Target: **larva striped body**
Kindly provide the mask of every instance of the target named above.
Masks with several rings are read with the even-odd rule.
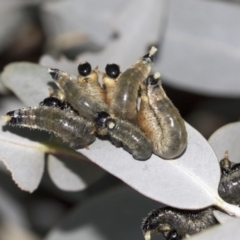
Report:
[[[54,107],[41,106],[43,107],[37,107],[25,108],[13,111],[7,113],[5,117],[8,123],[14,126],[19,126],[39,129],[51,132],[60,137],[64,141],[68,143],[71,147],[76,148],[81,148],[86,147],[90,144],[95,140],[95,126],[93,122],[90,122],[82,118],[71,112]]]
[[[102,79],[103,85],[105,89],[105,102],[109,105],[110,105],[113,99],[113,95],[116,87],[116,83],[120,74],[120,69],[118,65],[114,64],[107,64],[106,69],[105,67],[105,72]]]
[[[100,85],[98,81],[98,73],[97,69],[92,70],[91,66],[88,62],[84,62],[86,63],[79,64],[78,68],[79,74],[77,80],[82,89],[90,96],[88,97],[93,97],[97,99],[102,102],[105,102],[105,92]]]
[[[143,232],[146,240],[150,240],[151,234],[156,234],[160,232],[168,239],[169,237],[169,233],[174,230],[178,233],[178,240],[187,235],[192,235],[218,223],[216,219],[213,214],[213,208],[209,208],[202,210],[197,211],[193,211],[181,210],[169,207],[164,207],[166,208],[161,208],[150,212],[146,219],[143,220],[142,227]]]
[[[117,81],[110,106],[110,112],[116,116],[122,119],[128,120],[133,122],[136,121],[137,111],[137,101],[140,84],[144,79],[146,79],[151,69],[153,60],[153,56],[157,50],[156,48],[152,47],[148,54],[141,58],[128,69],[120,75]]]
[[[89,96],[89,94],[85,89],[81,87],[74,77],[63,71],[56,69],[49,69],[48,71],[59,87],[63,92],[67,100],[73,108],[77,110],[81,116],[82,116],[91,121],[94,119],[94,115],[98,112],[102,111],[106,111],[108,110],[108,106],[102,101],[95,96]]]
[[[159,79],[160,75],[158,72],[154,74],[149,76],[146,82],[147,86],[145,91],[142,92],[142,101],[138,115],[138,124],[152,141],[153,143],[153,153],[161,157],[168,159],[172,159],[178,156],[183,152],[186,147],[187,143],[187,133],[184,121],[176,108],[166,95],[162,87]]]
[[[107,134],[110,138],[113,143],[117,142],[122,144],[124,149],[133,155],[134,158],[140,160],[146,160],[151,156],[152,152],[152,143],[141,130],[141,129],[136,126],[130,122],[114,117],[110,116],[107,112],[100,112],[95,120],[99,126],[99,134],[103,135]]]

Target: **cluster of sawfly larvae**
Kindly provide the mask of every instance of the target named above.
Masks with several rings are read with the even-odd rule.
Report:
[[[8,112],[4,117],[7,123],[14,126],[20,126],[45,130],[55,134],[74,148],[82,148],[87,147],[95,140],[96,136],[107,136],[114,145],[122,147],[131,154],[135,159],[144,160],[149,159],[152,153],[166,159],[172,159],[180,155],[186,147],[187,143],[187,134],[184,122],[176,108],[168,98],[165,93],[162,87],[159,73],[150,74],[154,57],[157,49],[153,46],[148,53],[139,59],[129,68],[125,71],[121,73],[118,65],[114,64],[107,64],[105,73],[100,72],[97,68],[93,69],[87,61],[78,66],[79,75],[76,77],[61,70],[51,68],[47,70],[57,85],[59,89],[50,91],[50,96],[42,101],[39,106],[26,108]],[[102,75],[102,85],[98,80],[99,75]],[[140,107],[138,109],[138,101],[141,97]]]
[[[165,207],[155,210],[151,211],[148,215],[143,221],[142,226],[142,230],[146,240],[150,240],[152,234],[157,234],[162,233],[164,237],[168,240],[179,240],[188,236],[199,232],[203,230],[219,223],[213,214],[214,208],[212,207],[200,210],[180,210],[175,208],[169,207]],[[233,163],[229,160],[227,151],[225,156],[220,162],[221,173],[221,177],[218,189],[219,196],[228,203],[240,206],[240,164]]]

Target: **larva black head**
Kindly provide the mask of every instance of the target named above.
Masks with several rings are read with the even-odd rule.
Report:
[[[61,108],[62,107],[62,103],[58,98],[52,97],[47,97],[49,98],[45,98],[41,103],[40,101],[40,106],[48,106]]]
[[[109,119],[110,115],[106,112],[100,112],[96,113],[94,118],[96,122],[97,125],[103,127],[107,126],[106,125],[106,121]]]
[[[167,240],[181,240],[182,238],[182,236],[178,234],[176,230],[172,230],[167,234],[166,239]]]
[[[50,68],[49,67],[48,72],[51,76],[53,79],[53,80],[57,79],[59,73],[59,69]]]
[[[105,68],[106,73],[109,77],[113,78],[117,78],[119,76],[120,72],[120,67],[116,64],[107,64]]]
[[[6,116],[9,116],[10,118],[8,121],[8,123],[14,124],[15,125],[21,123],[22,119],[22,117],[19,113],[18,111],[10,111],[6,113]]]
[[[92,70],[91,65],[87,62],[83,62],[85,63],[80,63],[78,67],[78,71],[81,76],[88,76],[91,72]]]
[[[156,85],[158,83],[159,79],[160,78],[155,78],[155,74],[151,74],[153,75],[149,75],[146,80],[146,85]]]

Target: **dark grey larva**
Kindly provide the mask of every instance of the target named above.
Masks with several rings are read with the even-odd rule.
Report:
[[[150,240],[152,234],[156,234],[161,233],[165,236],[167,240],[172,239],[181,239],[187,235],[191,235],[205,229],[218,223],[218,222],[214,216],[213,213],[214,208],[212,207],[201,210],[189,211],[185,210],[181,210],[169,207],[152,210],[147,217],[143,220],[142,227],[143,232],[146,240]],[[222,174],[218,190],[219,195],[222,199],[231,204],[240,205],[240,164],[235,164],[229,161],[227,153],[225,157],[222,161],[221,159],[220,165]],[[175,238],[171,235],[174,230]]]
[[[168,239],[169,237],[169,233],[173,230],[175,230],[177,234],[176,237],[177,239],[181,239],[183,236],[190,235],[205,229],[218,223],[213,214],[213,209],[211,208],[206,209],[197,211],[193,211],[181,210],[169,207],[164,207],[166,208],[161,208],[150,212],[146,219],[143,220],[142,230],[143,230],[146,240],[149,240],[151,236],[149,235],[155,233],[162,232],[164,236]]]
[[[91,121],[93,120],[94,116],[97,112],[103,111],[107,111],[108,107],[104,101],[96,96],[90,95],[92,96],[90,96],[88,91],[83,87],[79,83],[76,78],[75,78],[71,75],[63,71],[56,69],[51,69],[51,67],[48,71],[57,84],[64,94],[67,100],[74,109],[78,111],[80,116],[82,116]]]
[[[229,162],[228,156],[228,152],[225,153],[225,158],[221,160],[220,164],[222,173],[221,178],[221,179],[218,190],[220,196],[227,202],[236,205],[240,206],[240,165],[238,162],[237,164],[230,161]]]
[[[25,108],[13,111],[8,112],[5,117],[7,123],[14,126],[19,126],[39,129],[51,132],[60,137],[64,141],[68,143],[71,147],[76,148],[81,148],[86,147],[90,144],[95,140],[95,126],[93,122],[89,122],[70,111],[64,110],[55,107],[42,106],[36,107]]]
[[[146,160],[151,156],[152,152],[152,144],[151,140],[147,138],[145,134],[135,125],[127,121],[111,116],[105,112],[101,112],[96,115],[95,119],[99,127],[97,132],[101,135],[108,135],[113,143],[121,143],[126,151],[130,152],[135,159],[142,160]]]

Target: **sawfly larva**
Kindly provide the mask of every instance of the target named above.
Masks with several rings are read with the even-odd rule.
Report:
[[[134,122],[136,121],[137,111],[137,103],[139,88],[142,81],[147,78],[148,74],[150,73],[153,61],[153,57],[157,50],[155,47],[152,47],[147,55],[141,58],[125,71],[121,73],[117,80],[115,88],[110,106],[110,112],[116,116],[116,117]]]
[[[171,235],[170,232],[175,231],[176,239],[180,239],[185,236],[194,234],[203,230],[218,223],[216,219],[213,214],[213,208],[209,208],[202,210],[189,211],[187,210],[181,210],[169,207],[164,207],[166,208],[162,208],[155,210],[151,211],[147,217],[143,220],[142,227],[143,232],[146,240],[150,240],[152,234],[162,233],[168,240]]]
[[[71,112],[54,107],[41,106],[39,107],[35,107],[25,108],[13,111],[8,112],[3,118],[9,125],[22,127],[33,128],[47,131],[51,132],[60,137],[64,141],[68,143],[71,147],[76,148],[81,148],[86,147],[90,144],[95,140],[95,124],[84,119]]]
[[[81,87],[77,80],[74,77],[67,73],[63,71],[56,69],[51,69],[51,68],[47,70],[49,73],[56,82],[57,84],[64,94],[67,100],[74,109],[78,111],[80,115],[91,121],[93,120],[94,116],[97,112],[106,111],[108,110],[108,106],[102,101],[95,96],[89,94],[84,87]]]
[[[120,74],[120,69],[118,65],[116,64],[107,64],[105,68],[105,72],[102,79],[103,85],[105,89],[106,94],[105,98],[105,102],[109,105],[111,104],[113,98],[113,94],[115,89],[117,80]]]
[[[87,62],[85,62],[80,64],[79,63],[78,69],[79,75],[77,79],[78,82],[83,90],[90,96],[95,98],[102,102],[106,101],[105,100],[105,92],[100,85],[98,81],[98,73],[97,68],[93,70],[92,69],[91,65]]]
[[[169,236],[173,237],[174,236],[178,239],[182,239],[182,237],[186,237],[187,235],[191,235],[218,223],[217,219],[213,216],[213,210],[216,208],[210,207],[205,209],[199,210],[181,210],[169,207],[164,208],[160,208],[149,213],[149,215],[143,220],[142,227],[143,233],[145,237],[145,240],[150,240],[152,234],[156,234],[161,233],[165,236],[167,240],[170,239]],[[218,189],[219,196],[225,201],[231,204],[240,205],[240,164],[235,164],[231,162],[228,158],[228,152],[226,152],[224,159],[220,160],[221,173],[221,177]]]
[[[96,122],[99,127],[98,131],[100,135],[108,135],[113,143],[117,142],[118,143],[120,142],[125,150],[132,154],[135,159],[142,160],[146,160],[151,156],[152,152],[152,143],[141,130],[141,129],[136,126],[130,122],[114,117],[110,116],[108,113],[104,112],[97,113],[95,118]]]
[[[161,85],[160,77],[160,73],[156,72],[154,75],[150,75],[146,80],[146,89],[142,90],[141,100],[142,100],[138,114],[138,123],[140,127],[153,142],[153,153],[163,158],[168,159],[172,159],[178,156],[185,150],[187,143],[187,133],[184,121],[176,108],[166,95]]]
[[[230,161],[228,157],[228,153],[226,150],[225,156],[220,162],[221,170],[222,174],[221,179],[218,190],[220,196],[227,202],[236,205],[240,206],[240,165],[238,162],[237,164]]]

